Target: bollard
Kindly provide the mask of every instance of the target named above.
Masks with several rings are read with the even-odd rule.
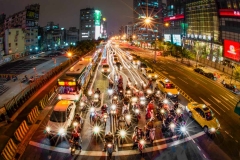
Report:
[[[10,160],[14,159],[14,158],[16,154],[17,146],[11,138],[10,138],[8,142],[5,146],[2,152],[1,153],[2,157],[6,160]]]
[[[24,120],[17,129],[14,133],[15,138],[20,142],[23,140],[26,134],[29,129],[29,128],[25,120]]]

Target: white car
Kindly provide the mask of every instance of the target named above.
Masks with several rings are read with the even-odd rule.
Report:
[[[54,136],[60,136],[62,137],[66,135],[67,134],[67,130],[70,126],[73,120],[74,119],[76,106],[74,101],[66,100],[60,100],[54,107],[53,112],[52,112],[49,120],[46,127],[46,131],[49,137],[50,138]]]

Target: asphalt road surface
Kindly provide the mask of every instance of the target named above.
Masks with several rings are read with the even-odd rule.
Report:
[[[131,126],[127,130],[127,137],[121,145],[117,139],[115,144],[116,152],[113,153],[113,159],[119,160],[136,159],[141,159],[146,160],[151,159],[155,160],[159,159],[184,160],[220,159],[231,159],[223,151],[221,147],[230,139],[228,136],[220,131],[218,135],[213,139],[204,134],[201,127],[184,113],[184,117],[187,122],[187,136],[180,137],[177,135],[170,137],[166,136],[161,130],[161,126],[162,122],[155,119],[156,137],[153,144],[146,142],[143,156],[140,156],[138,149],[132,149],[132,140],[133,128],[138,125],[139,127],[143,128],[146,122],[145,115],[146,114],[145,109],[141,109],[141,118],[138,123],[133,117]],[[88,105],[88,109],[85,111],[80,111],[78,106],[77,112],[81,113],[84,119],[84,124],[81,132],[82,138],[82,152],[76,151],[76,155],[72,156],[70,154],[68,139],[70,138],[71,128],[69,128],[68,135],[63,140],[57,139],[50,141],[45,134],[45,129],[49,116],[46,117],[33,136],[26,150],[21,159],[26,160],[46,160],[50,159],[55,160],[81,159],[85,160],[100,159],[98,160],[107,159],[107,155],[106,152],[102,152],[103,146],[103,138],[105,134],[110,131],[115,132],[118,120],[115,116],[109,115],[107,119],[106,128],[103,124],[99,125],[101,128],[101,133],[98,137],[93,136],[93,127],[89,117],[90,112],[89,111],[90,105]],[[94,84],[89,87],[94,89],[99,88],[101,91],[101,104],[96,107],[96,109],[100,114],[100,106],[106,103],[109,107],[108,111],[110,111],[111,101],[107,91],[109,80],[114,80],[114,75],[122,75],[125,89],[128,77],[133,83],[137,83],[137,87],[141,89],[140,82],[147,82],[146,78],[142,75],[138,69],[124,56],[124,52],[115,46],[107,45],[106,50],[107,52],[108,62],[111,67],[111,73],[107,75],[102,74],[100,64],[96,72],[96,76],[93,80]],[[196,95],[196,89],[198,89],[202,99],[208,100],[209,95],[204,94],[198,83],[196,87],[185,84],[184,80],[189,84],[194,82],[193,80],[183,79],[184,81],[180,81],[177,77],[183,76],[183,74],[198,76],[200,78],[196,78],[198,82],[207,81],[206,83],[213,84],[209,80],[194,74],[190,69],[183,66],[179,67],[175,62],[171,64],[171,60],[164,60],[157,66],[153,67],[162,72],[165,71],[167,76],[171,76],[176,78],[171,80],[188,94]],[[113,52],[117,54],[122,64],[123,68],[120,72],[116,70],[112,60]],[[179,95],[180,102],[183,106],[187,104],[187,100],[180,96]],[[118,110],[119,115],[121,113],[122,105],[119,101]],[[52,107],[56,104],[57,100],[48,105]],[[220,115],[215,116],[221,116],[226,115],[219,110]],[[216,94],[212,94],[218,98],[219,98]],[[169,101],[169,106],[173,105]],[[199,96],[191,97],[194,99]],[[178,70],[184,70],[181,72]],[[224,93],[223,96],[227,96]],[[224,126],[225,124],[220,123]],[[232,159],[234,159],[235,154]]]

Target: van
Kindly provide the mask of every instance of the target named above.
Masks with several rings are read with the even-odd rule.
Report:
[[[47,124],[46,131],[50,137],[55,136],[64,136],[67,134],[67,130],[70,126],[74,118],[75,114],[76,105],[75,105],[74,101],[66,100],[60,100],[54,107],[53,111]]]

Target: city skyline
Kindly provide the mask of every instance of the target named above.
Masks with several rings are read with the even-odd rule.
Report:
[[[36,3],[40,3],[40,14],[39,25],[43,27],[47,25],[47,22],[53,21],[54,23],[58,24],[62,27],[67,28],[71,27],[75,27],[79,28],[79,21],[80,9],[86,8],[88,7],[98,9],[102,11],[104,17],[106,17],[108,24],[108,33],[113,31],[116,33],[121,25],[125,25],[130,21],[132,21],[132,0],[117,0],[113,1],[103,0],[100,1],[96,0],[90,0],[86,1],[82,0],[78,1],[79,0],[72,0],[68,1],[60,0],[53,0],[49,1],[43,0],[24,0],[17,3],[12,0],[0,0],[0,9],[1,13],[5,13],[7,17],[24,9],[28,5]],[[56,10],[50,10],[55,6]]]

